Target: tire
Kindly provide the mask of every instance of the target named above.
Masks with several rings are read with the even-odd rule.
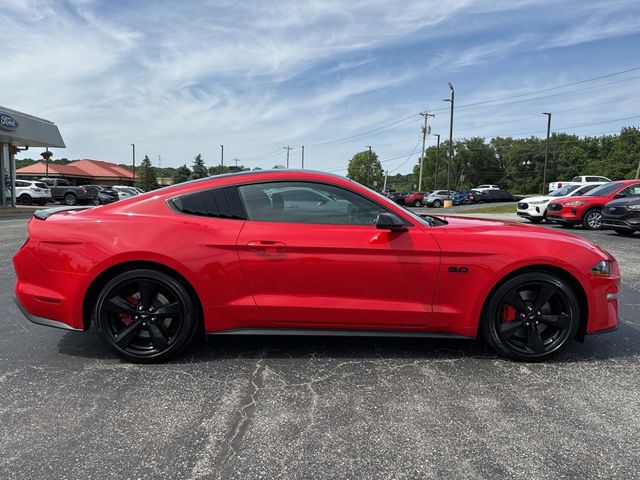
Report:
[[[415,207],[421,207],[422,205],[421,201],[415,201],[413,205]]]
[[[633,230],[621,229],[617,228],[619,229],[614,229],[615,233],[619,235],[626,236],[633,236],[635,232]]]
[[[482,335],[487,342],[498,354],[518,361],[537,362],[544,361],[566,349],[571,343],[577,332],[580,322],[580,307],[575,293],[565,281],[552,274],[544,272],[532,272],[518,275],[504,282],[492,293],[484,309],[481,327]]]
[[[71,193],[66,193],[63,199],[63,203],[69,206],[73,206],[77,204],[77,198],[75,194]]]
[[[602,214],[600,209],[595,208],[586,212],[584,216],[583,215],[582,225],[585,229],[592,230],[600,230],[601,226]]]
[[[528,217],[528,220],[532,223],[537,224],[541,223],[544,219],[543,217]]]
[[[442,204],[441,200],[438,199],[434,201],[432,205],[435,208],[439,208],[443,205]]]
[[[120,274],[108,281],[97,296],[93,309],[93,318],[98,334],[102,341],[124,359],[136,363],[151,363],[165,361],[179,352],[189,344],[197,330],[198,316],[194,301],[183,284],[168,274],[150,269],[133,269]]]
[[[21,194],[18,200],[19,200],[20,204],[25,205],[31,205],[32,201],[32,197],[29,195],[25,193],[23,194]]]
[[[102,204],[102,203],[99,198],[98,199],[97,197],[92,200],[92,204],[95,206],[98,206]]]

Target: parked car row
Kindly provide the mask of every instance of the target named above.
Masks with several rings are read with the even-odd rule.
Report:
[[[640,179],[603,182],[593,182],[569,183],[545,196],[532,197],[524,199],[518,203],[517,210],[518,215],[534,223],[545,221],[558,224],[565,228],[572,228],[579,225],[588,230],[609,229],[623,235],[632,234],[636,231],[640,231]],[[591,180],[591,177],[575,177],[579,180]]]
[[[496,185],[485,184],[470,190],[453,191],[441,190],[404,193],[391,190],[383,192],[383,194],[398,204],[410,207],[422,207],[439,208],[444,206],[444,201],[450,199],[453,205],[510,201],[516,201],[511,193],[501,189]]]
[[[77,186],[72,185],[68,180],[60,178],[42,178],[38,180],[29,180],[19,179],[15,180],[16,198],[17,203],[24,205],[30,205],[35,204],[42,205],[55,202],[70,206],[81,204],[91,204],[96,205],[107,204],[145,192],[137,187],[124,186],[85,185]]]

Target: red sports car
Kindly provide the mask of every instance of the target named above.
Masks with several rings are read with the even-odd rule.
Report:
[[[547,221],[557,222],[562,226],[568,228],[578,225],[590,230],[597,230],[601,228],[602,212],[605,205],[614,199],[637,195],[640,191],[640,180],[623,180],[604,184],[592,190],[583,196],[569,197],[556,200],[547,206]]]
[[[93,322],[101,339],[127,360],[139,362],[162,361],[184,348],[198,332],[210,334],[290,334],[410,336],[485,339],[498,353],[519,360],[540,361],[565,348],[573,339],[583,340],[585,335],[617,328],[619,270],[615,258],[598,246],[565,233],[520,224],[464,218],[417,216],[365,187],[338,176],[306,171],[273,170],[216,176],[165,188],[112,204],[92,208],[66,207],[37,211],[28,226],[29,238],[13,258],[17,274],[16,301],[27,318],[35,323],[79,331],[87,330]]]

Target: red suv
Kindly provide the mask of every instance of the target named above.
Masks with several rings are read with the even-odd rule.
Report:
[[[615,198],[621,198],[632,195],[632,192],[640,187],[640,180],[623,180],[607,183],[594,189],[584,196],[570,197],[559,199],[548,205],[547,212],[547,220],[559,223],[561,226],[569,228],[581,224],[585,229],[596,230],[601,228],[602,212],[603,206]]]
[[[424,192],[411,192],[405,197],[404,201],[406,206],[420,207],[425,204],[424,197],[428,194]]]

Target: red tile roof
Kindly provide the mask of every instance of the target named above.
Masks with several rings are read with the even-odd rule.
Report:
[[[125,179],[132,179],[133,175],[131,170],[109,162],[89,159],[81,159],[65,165],[59,164],[49,163],[49,174],[74,177],[110,178]],[[46,166],[45,162],[41,161],[36,163],[16,170],[16,175],[45,175],[46,171]]]

